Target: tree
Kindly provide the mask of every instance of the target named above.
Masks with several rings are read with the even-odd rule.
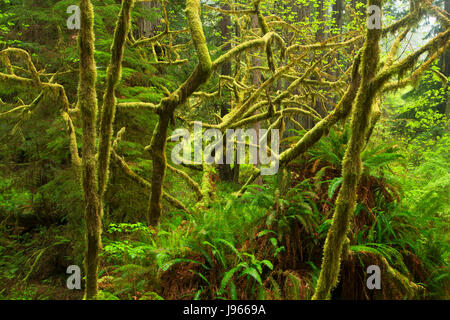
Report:
[[[426,67],[428,67],[445,48],[448,43],[449,29],[434,38],[423,47],[397,63],[392,64],[400,43],[411,27],[405,23],[393,26],[404,29],[396,39],[387,58],[383,67],[378,71],[380,59],[380,53],[379,42],[383,34],[382,29],[367,29],[365,43],[361,53],[361,81],[352,114],[352,135],[342,163],[343,171],[343,183],[338,195],[332,223],[325,242],[321,272],[313,299],[324,299],[329,298],[330,292],[337,283],[344,246],[350,224],[350,218],[354,211],[356,203],[356,189],[361,173],[361,152],[367,141],[366,137],[369,131],[372,113],[378,109],[376,100],[379,93],[384,90],[391,90],[400,86],[405,85],[420,75]],[[423,52],[428,52],[429,56],[428,60],[408,78],[400,83],[387,83],[395,75],[402,75],[412,67]],[[421,5],[412,1],[413,6],[409,14],[411,18],[418,13]],[[368,5],[375,5],[381,8],[383,1],[379,0],[369,0]],[[436,47],[437,42],[442,44]],[[436,13],[440,13],[436,8]]]
[[[101,221],[111,158],[125,174],[150,192],[147,222],[157,228],[163,213],[163,199],[176,208],[191,214],[191,208],[169,194],[164,188],[167,168],[185,181],[196,196],[195,210],[205,210],[214,194],[213,166],[202,161],[184,161],[181,165],[202,171],[203,178],[200,185],[180,168],[168,164],[166,152],[171,130],[176,121],[192,127],[195,120],[184,108],[201,109],[204,103],[215,97],[227,97],[230,107],[203,124],[204,128],[215,129],[222,133],[229,129],[254,127],[257,123],[267,128],[270,132],[257,140],[273,139],[270,129],[281,128],[287,119],[303,131],[303,135],[278,154],[273,150],[261,150],[271,154],[282,170],[326,135],[334,125],[351,117],[352,134],[342,165],[343,182],[339,193],[331,227],[325,244],[321,273],[314,298],[327,299],[337,281],[351,217],[355,208],[356,190],[361,172],[361,154],[379,117],[379,100],[383,93],[400,88],[418,80],[423,73],[447,48],[449,39],[448,18],[432,1],[411,1],[410,13],[384,29],[366,28],[365,21],[358,27],[336,35],[302,27],[302,21],[293,22],[280,15],[261,0],[218,7],[204,4],[204,10],[223,15],[222,34],[227,39],[225,52],[210,51],[202,22],[202,13],[200,0],[186,0],[186,28],[173,30],[165,2],[161,2],[164,30],[154,35],[135,40],[130,32],[132,0],[123,0],[117,20],[105,82],[105,88],[98,119],[97,114],[98,105],[96,87],[97,75],[94,42],[93,6],[89,0],[80,0],[81,18],[81,29],[78,36],[80,66],[78,100],[75,108],[71,108],[63,86],[53,83],[53,79],[42,81],[44,71],[37,71],[29,54],[21,49],[4,49],[0,54],[6,73],[0,73],[0,84],[27,89],[37,88],[42,92],[28,105],[23,104],[0,115],[4,116],[16,113],[30,111],[49,94],[58,100],[68,129],[72,162],[78,170],[84,193],[86,229],[86,299],[95,299],[98,295],[97,281],[98,255],[101,248]],[[116,91],[121,75],[125,45],[142,54],[141,61],[146,62],[146,51],[149,47],[155,61],[148,62],[162,68],[186,64],[187,76],[180,85],[173,90],[165,89],[165,96],[154,102],[117,102]],[[114,140],[113,125],[116,108],[128,108],[137,112],[141,108],[153,110],[158,119],[147,150],[152,160],[151,180],[136,173],[115,149],[122,138],[125,128],[118,131]],[[420,20],[426,12],[435,15],[446,28],[421,48],[402,59],[396,60],[400,46],[406,35]],[[396,38],[386,58],[382,61],[378,42],[389,34],[395,34]],[[83,133],[81,158],[78,152],[75,128],[72,117],[81,115]],[[252,182],[262,174],[262,166],[254,165],[247,181],[235,195],[240,197]],[[17,57],[26,64],[28,78],[14,74],[18,69],[10,57]],[[311,129],[307,130],[292,117],[298,115],[311,120]],[[225,31],[234,22],[238,30],[234,38]],[[320,113],[313,106],[333,105],[331,112],[325,107]],[[370,0],[368,4],[382,7],[383,0]],[[165,49],[162,58],[156,54],[155,45]],[[420,67],[416,66],[424,53],[429,54]],[[326,1],[321,1],[320,11],[324,16]],[[284,89],[276,84],[283,79],[287,85]],[[339,56],[356,58],[340,61]],[[336,2],[337,14],[343,10]],[[323,92],[333,93],[332,100]],[[362,49],[357,45],[364,40]]]

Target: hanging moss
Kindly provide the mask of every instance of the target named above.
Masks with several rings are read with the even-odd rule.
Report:
[[[201,188],[202,199],[201,201],[197,203],[196,207],[199,208],[206,208],[210,206],[213,197],[214,191],[213,185],[214,179],[214,170],[213,166],[205,164],[203,173],[202,177]]]
[[[260,1],[255,1],[255,9],[260,27],[263,33],[263,35],[267,34],[270,31],[265,19],[260,10],[259,5]],[[272,48],[271,41],[266,42],[266,52],[267,60],[269,68],[274,74],[275,70],[275,65]]]
[[[81,167],[81,160],[79,156],[78,151],[76,135],[74,126],[72,121],[68,113],[64,111],[62,114],[63,119],[67,122],[69,137],[69,146],[71,155],[71,159],[73,164],[76,168],[76,169],[78,173]]]
[[[329,131],[332,126],[336,124],[340,120],[345,119],[350,114],[353,103],[357,94],[361,79],[359,74],[360,60],[360,56],[358,55],[354,62],[352,76],[352,80],[350,85],[333,112],[319,122],[310,130],[292,147],[286,150],[280,154],[280,166],[286,166],[289,162],[293,160],[313,146],[324,135]]]
[[[201,8],[200,7],[200,1],[196,0],[186,0],[186,14],[193,43],[194,43],[199,61],[198,63],[200,68],[199,73],[204,75],[197,80],[203,83],[210,74],[212,70],[212,64],[211,60],[207,46],[200,17]]]

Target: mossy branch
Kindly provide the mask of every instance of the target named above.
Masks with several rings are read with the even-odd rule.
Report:
[[[427,52],[431,55],[443,47],[447,47],[449,45],[450,29],[448,29],[445,31],[440,33],[431,40],[425,45],[405,58],[398,62],[393,64],[378,74],[373,81],[373,85],[374,89],[379,89],[389,80],[395,75],[402,76],[415,66],[416,63],[422,54]]]
[[[194,191],[196,193],[198,201],[199,199],[200,201],[203,196],[198,183],[191,178],[188,174],[181,170],[174,167],[169,164],[167,164],[167,168],[178,175],[182,177]]]
[[[150,145],[150,149],[153,161],[152,184],[151,195],[149,207],[149,215],[148,220],[153,225],[158,225],[160,218],[162,209],[161,205],[162,189],[167,164],[165,153],[169,122],[173,118],[173,114],[176,108],[184,103],[201,85],[207,81],[212,72],[212,64],[205,38],[200,17],[200,0],[186,0],[186,15],[192,40],[198,56],[198,63],[195,69],[187,80],[176,90],[170,95],[162,100],[159,107],[156,111],[159,116],[159,121],[154,131]]]
[[[107,69],[106,84],[106,90],[103,99],[103,105],[101,109],[101,119],[99,135],[98,162],[98,191],[101,204],[103,195],[106,189],[109,173],[108,171],[109,167],[110,154],[114,117],[115,117],[116,103],[115,91],[121,76],[121,68],[125,42],[130,27],[131,11],[134,4],[134,0],[123,0],[122,5],[115,28],[113,43],[111,49],[111,59]]]
[[[158,106],[152,103],[146,102],[122,102],[124,103],[119,103],[118,102],[117,107],[122,108],[145,108],[157,110]]]
[[[118,155],[116,151],[112,148],[111,153],[112,157],[115,162],[126,176],[127,176],[138,184],[142,187],[151,190],[151,182],[145,179],[133,171],[122,157]],[[163,191],[163,198],[176,208],[184,211],[190,213],[186,206],[165,191]]]
[[[80,0],[79,4],[80,8],[80,16],[81,28],[79,32],[78,41],[80,60],[80,75],[78,91],[78,98],[82,119],[83,136],[82,157],[82,179],[85,207],[86,231],[86,253],[85,257],[86,279],[86,283],[85,298],[89,300],[93,299],[97,299],[98,291],[97,280],[99,260],[99,252],[101,248],[101,212],[98,194],[97,170],[95,157],[96,149],[96,120],[97,114],[96,75],[93,23],[94,16],[92,4],[89,0]]]
[[[329,132],[330,128],[340,120],[344,119],[349,115],[360,85],[361,78],[358,70],[360,66],[360,56],[358,55],[353,65],[352,80],[347,90],[334,110],[334,111],[320,121],[310,130],[292,147],[286,150],[280,154],[280,166],[286,166],[289,162],[293,160],[313,146],[323,136]]]
[[[68,127],[69,141],[69,145],[71,157],[72,162],[76,170],[79,171],[81,168],[81,159],[79,156],[78,150],[77,141],[75,130],[73,123],[68,113],[64,111],[62,114],[63,119],[66,121]]]
[[[376,75],[380,57],[380,52],[379,43],[382,33],[380,29],[367,29],[366,34],[366,40],[363,48],[361,60],[361,82],[356,99],[351,121],[352,134],[342,162],[342,170],[343,182],[337,198],[331,226],[328,232],[323,251],[323,257],[321,270],[316,289],[313,298],[321,300],[330,298],[330,292],[337,285],[344,243],[347,236],[350,223],[350,218],[354,211],[356,203],[356,190],[359,180],[361,172],[361,152],[365,144],[365,140],[371,115],[373,101],[376,93],[375,89],[371,86],[371,82]],[[368,5],[376,5],[381,8],[382,0],[369,0]]]
[[[29,72],[36,86],[40,86],[41,83],[39,75],[34,65],[28,52],[22,49],[18,48],[8,48],[1,51],[0,52],[0,56],[2,56],[3,60],[6,64],[8,72],[12,75],[14,74],[13,71],[9,58],[10,54],[11,55],[17,56],[21,58],[26,62],[28,69]]]

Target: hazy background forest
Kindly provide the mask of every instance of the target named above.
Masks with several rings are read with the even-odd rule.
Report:
[[[449,120],[448,77],[450,73],[449,30],[449,0],[352,0],[208,1],[186,0],[139,1],[125,0],[0,0],[0,299],[258,299],[448,299],[450,294],[450,221]],[[261,175],[261,164],[208,164],[204,162],[177,164],[171,160],[173,129],[186,128],[192,133],[193,120],[222,131],[229,128],[279,129],[279,171],[273,175]],[[382,5],[382,29],[367,30],[368,5]],[[68,265],[81,266],[82,289],[68,290],[66,283]],[[381,289],[370,290],[366,285],[367,267],[374,264],[381,268]],[[74,11],[67,10],[72,4],[81,7],[81,28],[69,28]],[[91,26],[95,37],[95,51],[91,45]],[[95,15],[90,21],[90,1]]]

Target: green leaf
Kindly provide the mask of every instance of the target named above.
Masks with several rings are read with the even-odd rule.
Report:
[[[328,193],[328,198],[331,199],[334,195],[335,192],[339,186],[343,181],[343,178],[341,177],[337,178],[336,178],[331,181],[329,186]]]
[[[218,239],[217,242],[222,243],[229,247],[236,255],[237,256],[241,259],[242,259],[241,255],[235,247],[234,245],[227,241],[223,239]]]
[[[262,281],[260,276],[256,269],[252,268],[248,268],[242,272],[240,276],[248,275],[252,277],[262,286]]]
[[[231,269],[225,273],[223,279],[222,277],[221,285],[219,291],[223,291],[234,274],[238,269],[238,267],[236,267]]]
[[[273,270],[273,264],[268,260],[265,260],[261,261],[261,264],[265,264],[270,270]]]
[[[238,299],[237,296],[237,291],[236,286],[232,280],[230,283],[230,290],[231,298],[232,300],[236,300]]]

